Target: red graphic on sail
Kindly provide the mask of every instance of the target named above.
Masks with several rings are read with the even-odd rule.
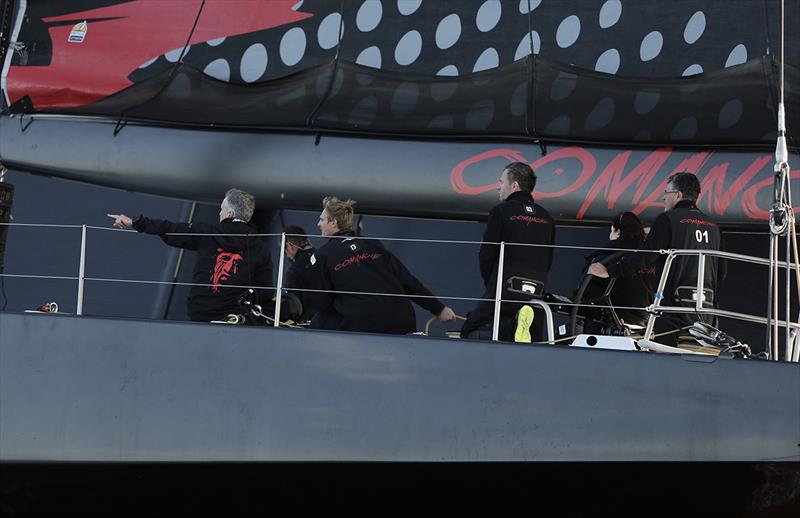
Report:
[[[42,21],[50,25],[48,30],[53,46],[50,66],[13,66],[9,71],[7,85],[11,103],[28,94],[36,109],[67,108],[91,104],[133,84],[127,77],[141,65],[156,57],[177,49],[182,49],[187,42],[191,45],[219,38],[259,31],[297,22],[314,15],[291,10],[298,0],[206,0],[204,6],[201,0],[135,0],[127,3],[47,18]],[[81,44],[68,42],[73,25],[87,20],[87,31]],[[195,18],[198,24],[192,33]],[[197,20],[201,4],[202,12]]]
[[[219,293],[221,283],[229,279],[231,275],[237,273],[238,269],[238,262],[244,258],[239,254],[232,252],[227,252],[222,249],[218,249],[215,266],[211,278],[212,286],[211,291],[215,293]]]

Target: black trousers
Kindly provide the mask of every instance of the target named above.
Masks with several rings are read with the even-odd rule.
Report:
[[[495,307],[494,301],[480,301],[472,312],[468,314],[461,330],[461,338],[472,339],[491,339]],[[514,335],[516,323],[516,314],[523,305],[524,301],[501,303],[499,332],[497,337],[501,341],[514,341]],[[534,342],[543,340],[545,325],[544,321],[545,315],[541,309],[534,307],[535,316],[531,331]],[[491,285],[485,291],[481,298],[486,299],[495,299],[495,288]],[[515,295],[504,293],[503,297],[507,299]]]

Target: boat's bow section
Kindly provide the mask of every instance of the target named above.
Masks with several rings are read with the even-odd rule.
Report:
[[[264,328],[0,313],[0,461],[154,461],[353,460],[376,461],[439,460],[800,460],[800,364],[548,346],[521,346],[453,340]]]

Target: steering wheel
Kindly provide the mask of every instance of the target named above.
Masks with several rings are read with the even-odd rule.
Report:
[[[589,284],[595,276],[587,273],[584,277],[577,291],[573,301],[574,305],[571,310],[570,315],[570,336],[575,336],[577,333],[577,318],[580,305],[583,301],[583,295]],[[610,310],[615,322],[621,326],[621,322],[618,317],[615,310],[610,302],[610,293],[616,281],[616,278],[610,278],[608,285],[601,296],[592,299],[589,301],[603,300],[609,302],[608,306],[612,306]],[[617,260],[628,252],[626,251],[620,251],[611,254],[596,262],[605,266]]]

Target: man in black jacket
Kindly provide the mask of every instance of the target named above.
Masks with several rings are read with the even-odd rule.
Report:
[[[285,256],[291,261],[291,265],[287,271],[284,285],[287,290],[308,290],[312,288],[312,266],[310,259],[316,251],[311,245],[303,228],[296,226],[288,226],[285,230],[286,235]],[[295,293],[301,301],[303,308],[299,320],[303,322],[310,320],[313,315],[311,311],[312,299],[312,293],[308,291],[296,291]]]
[[[246,286],[268,287],[272,285],[272,262],[264,238],[249,236],[259,230],[249,222],[255,207],[255,198],[250,194],[237,189],[230,189],[221,204],[218,224],[200,223],[178,223],[165,220],[151,219],[141,216],[134,220],[123,214],[108,214],[115,219],[114,226],[125,229],[135,229],[139,232],[157,235],[168,245],[198,251],[188,302],[189,317],[194,321],[226,320],[229,314],[237,314],[241,312],[238,300],[247,290]],[[262,305],[271,299],[271,290],[257,290]]]
[[[502,298],[522,301],[542,297],[552,259],[553,247],[516,246],[511,243],[527,245],[552,245],[555,237],[555,227],[552,218],[544,208],[534,202],[532,195],[536,182],[536,175],[527,163],[515,162],[505,167],[500,175],[498,191],[501,202],[491,209],[479,252],[480,272],[485,284],[485,291],[481,299],[495,299],[500,250],[499,243],[506,242],[503,270],[503,285]],[[531,308],[518,303],[502,303],[499,340],[531,342],[529,326],[533,316]],[[481,301],[469,315],[461,330],[461,338],[491,338],[491,326],[494,316],[495,302]],[[535,281],[535,292],[527,295],[519,293],[514,278]],[[520,336],[515,336],[513,316],[519,311],[526,311],[520,332]],[[543,327],[539,318],[534,327],[534,332],[540,337]]]
[[[685,172],[674,174],[668,178],[664,199],[665,211],[656,218],[645,241],[644,250],[674,249],[721,250],[721,234],[717,223],[697,208],[696,201],[700,194],[700,183],[694,174]],[[704,275],[703,295],[697,294],[698,255],[676,256],[672,264],[663,295],[662,305],[694,307],[698,296],[702,296],[706,306],[715,307],[717,300],[717,278],[724,278],[725,262],[713,257],[707,257]],[[598,277],[632,277],[643,268],[656,268],[656,280],[660,279],[666,259],[665,255],[654,253],[629,254],[622,261],[607,268],[597,263],[590,265],[588,272]],[[686,327],[699,320],[713,324],[716,319],[708,315],[674,314],[660,316],[656,322],[656,333],[671,331]],[[677,341],[677,332],[655,340],[660,342],[673,343]]]
[[[330,240],[311,257],[313,285],[315,290],[324,290],[313,294],[313,311],[312,328],[402,334],[413,333],[416,329],[416,317],[409,299],[438,317],[440,321],[447,322],[455,318],[454,312],[443,304],[407,270],[405,266],[377,240],[357,238],[352,230],[353,202],[328,197],[323,200],[323,208],[318,225],[323,236],[330,236]]]

